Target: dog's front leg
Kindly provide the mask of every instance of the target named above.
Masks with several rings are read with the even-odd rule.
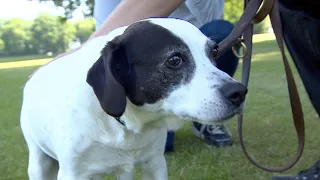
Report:
[[[141,166],[143,173],[143,180],[167,180],[168,178],[167,167],[165,158],[163,154],[152,157],[152,158],[149,159],[141,165]]]
[[[93,177],[88,176],[84,175],[81,175],[77,173],[66,171],[59,170],[58,177],[58,179],[56,180],[100,180],[103,178],[99,176]]]
[[[133,171],[129,171],[131,172],[126,172],[122,174],[119,176],[117,176],[117,180],[132,180],[133,178]]]

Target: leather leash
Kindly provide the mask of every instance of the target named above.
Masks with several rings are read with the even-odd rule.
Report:
[[[245,0],[244,5],[245,8],[243,13],[230,35],[218,44],[218,53],[216,59],[220,56],[229,48],[234,46],[235,44],[240,43],[244,47],[242,74],[242,82],[247,88],[249,79],[252,53],[252,47],[253,25],[260,22],[269,15],[273,29],[282,57],[287,81],[287,85],[290,99],[291,108],[293,116],[293,121],[298,139],[298,148],[295,157],[289,162],[283,166],[275,168],[273,167],[268,167],[260,164],[255,160],[249,154],[244,144],[242,132],[243,113],[238,116],[238,131],[240,140],[240,144],[245,155],[252,164],[263,170],[271,172],[280,172],[285,171],[293,167],[298,161],[303,153],[305,136],[305,131],[303,114],[300,100],[293,75],[285,53],[283,38],[282,28],[278,4],[278,0]],[[244,39],[240,39],[242,35]]]

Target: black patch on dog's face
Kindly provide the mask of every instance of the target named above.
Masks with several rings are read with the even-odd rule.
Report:
[[[208,40],[205,45],[205,51],[207,56],[210,60],[214,62],[215,58],[216,54],[217,56],[218,45],[215,41],[208,39]]]
[[[194,74],[195,67],[195,63],[188,46],[185,42],[168,30],[158,25],[143,21],[135,24],[128,28],[121,37],[124,47],[126,55],[130,60],[129,60],[132,64],[131,84],[127,89],[127,96],[135,105],[142,105],[145,103],[154,103],[163,98],[167,97],[175,88],[183,83],[188,83]],[[181,56],[183,61],[179,68],[175,68],[169,67],[166,65],[166,61],[173,56]]]
[[[148,103],[152,104],[166,97],[176,88],[182,84],[188,83],[193,77],[195,69],[195,62],[188,46],[185,42],[168,30],[158,25],[145,21],[140,21],[128,27],[123,34],[115,38],[110,42],[106,46],[103,50],[100,58],[89,71],[87,81],[93,88],[104,110],[110,115],[117,116],[124,112],[125,104],[123,100],[124,93],[118,93],[116,89],[124,90],[125,94],[130,100],[134,104],[139,106]],[[111,104],[121,98],[121,103],[116,103],[118,107],[114,109]],[[174,60],[181,59],[183,61],[171,61],[169,64],[167,60],[173,57]],[[110,84],[115,84],[115,88],[110,88]],[[95,78],[106,79],[99,81]],[[105,69],[98,72],[96,69],[101,69]],[[106,85],[100,84],[106,81]],[[113,109],[109,113],[107,109]],[[99,61],[104,61],[104,63],[99,63]],[[116,84],[120,84],[121,88]],[[99,90],[102,88],[106,90]],[[105,67],[97,68],[101,66]]]

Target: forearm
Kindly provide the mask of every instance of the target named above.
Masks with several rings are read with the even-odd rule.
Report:
[[[114,29],[122,26],[129,25],[139,20],[151,17],[160,17],[169,16],[181,3],[186,0],[122,0],[120,4],[117,7],[110,15],[101,27],[96,32],[92,34],[88,41],[93,38],[107,34]],[[64,53],[56,57],[52,61],[60,58],[61,57],[65,56],[74,52],[81,48],[85,43],[83,45],[66,53]],[[28,77],[31,78],[32,74]]]
[[[90,38],[91,39],[95,37],[101,36],[106,34],[118,27],[129,25],[137,21],[145,18],[154,17],[161,17],[170,15],[184,0],[123,0],[117,7],[110,15],[101,27],[101,28],[96,31]]]

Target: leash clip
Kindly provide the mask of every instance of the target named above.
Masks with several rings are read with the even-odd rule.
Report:
[[[247,56],[248,52],[247,46],[245,45],[244,40],[243,38],[238,38],[238,39],[232,46],[232,50],[236,57],[241,58],[245,58],[243,57]],[[242,54],[239,54],[237,51],[235,46],[238,46],[236,45],[241,45],[239,46],[243,48],[243,50]]]

